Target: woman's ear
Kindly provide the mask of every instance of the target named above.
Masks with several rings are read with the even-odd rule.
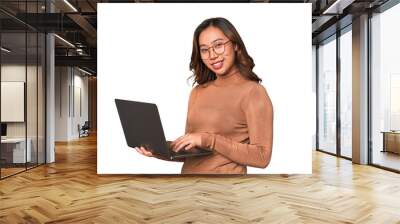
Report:
[[[238,51],[238,45],[236,43],[234,46],[234,51]]]

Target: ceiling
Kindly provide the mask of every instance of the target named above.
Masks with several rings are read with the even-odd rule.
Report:
[[[24,1],[12,0],[0,0],[0,19],[2,32],[15,34],[7,34],[5,38],[11,38],[7,41],[15,41],[14,46],[18,49],[17,45],[23,46],[21,38],[22,34],[17,34],[27,28],[32,31],[47,32],[55,32],[60,38],[55,38],[56,50],[56,65],[60,65],[79,66],[96,73],[97,43],[97,3],[107,3],[164,2],[183,2],[181,1],[174,1],[160,0],[156,1],[138,0],[47,0],[48,4],[47,9],[45,0]],[[282,3],[312,3],[312,30],[313,44],[317,43],[333,33],[336,32],[338,21],[341,20],[340,26],[345,26],[351,23],[351,17],[379,6],[389,0],[254,0],[250,1],[230,1],[228,2]],[[227,2],[227,1],[198,0],[189,2]],[[66,40],[69,44],[62,40]]]

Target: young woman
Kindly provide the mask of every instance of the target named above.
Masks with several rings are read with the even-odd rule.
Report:
[[[261,80],[252,70],[255,65],[252,58],[248,54],[244,44],[239,34],[235,28],[226,18],[211,18],[202,22],[196,29],[194,33],[192,54],[190,65],[196,86],[192,89],[189,100],[185,134],[173,141],[171,145],[174,151],[185,150],[191,150],[196,147],[209,149],[213,151],[213,155],[187,158],[183,160],[182,173],[187,174],[200,173],[243,174],[247,173],[247,166],[262,168],[267,167],[271,159],[273,138],[273,107],[265,88],[260,84]],[[150,151],[141,147],[135,149],[140,153],[146,156],[154,156]]]

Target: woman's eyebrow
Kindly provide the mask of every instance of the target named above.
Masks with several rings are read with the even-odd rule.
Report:
[[[217,41],[222,40],[224,39],[222,38],[217,38],[219,39],[215,39],[215,40],[211,42],[211,44]],[[209,45],[202,44],[199,46],[207,46]]]

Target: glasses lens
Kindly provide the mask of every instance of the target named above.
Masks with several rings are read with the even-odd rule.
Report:
[[[215,54],[220,55],[224,53],[225,49],[225,44],[229,42],[228,40],[227,42],[223,43],[217,43],[211,47],[207,49],[207,48],[200,49],[200,55],[202,59],[208,59],[210,56],[210,48],[212,48]]]
[[[224,43],[219,43],[215,44],[213,48],[214,48],[216,54],[223,54],[224,52],[224,45],[225,47]]]
[[[209,50],[207,49],[200,49],[200,54],[201,58],[206,59],[209,57]]]

